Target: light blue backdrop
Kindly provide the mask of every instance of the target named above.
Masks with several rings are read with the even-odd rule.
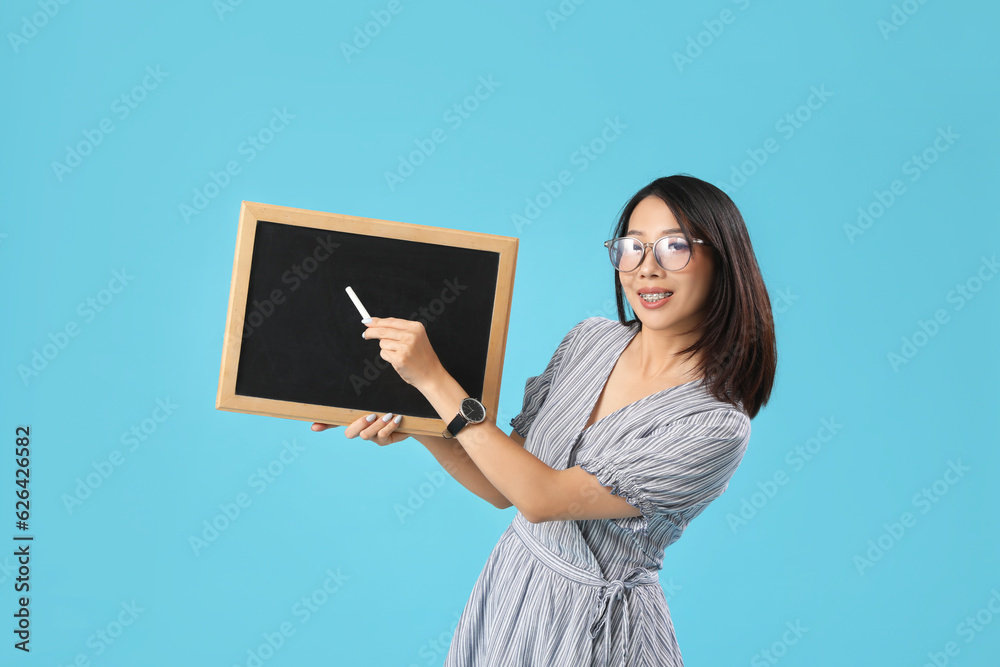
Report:
[[[14,0],[1,9],[3,77],[0,248],[4,313],[0,540],[1,663],[52,665],[439,665],[476,576],[514,510],[497,511],[449,478],[416,441],[384,449],[295,421],[222,412],[214,408],[240,200],[517,236],[520,244],[498,423],[505,427],[520,408],[525,379],[541,372],[562,336],[585,316],[615,317],[611,273],[602,244],[627,197],[656,177],[686,172],[726,188],[743,213],[775,307],[780,366],[771,403],[754,422],[749,452],[727,490],[668,551],[661,576],[685,660],[691,665],[995,665],[1000,651],[1000,530],[997,517],[999,228],[994,205],[998,178],[997,4],[983,1],[643,2],[442,3],[393,1],[100,3]],[[31,654],[13,649],[16,609],[14,430],[31,427]],[[565,169],[573,179],[553,198],[540,197]],[[189,538],[206,535],[206,522],[225,527],[198,549]]]

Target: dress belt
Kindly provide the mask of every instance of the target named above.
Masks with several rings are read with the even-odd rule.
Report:
[[[624,590],[637,586],[659,584],[658,572],[636,566],[624,579],[609,581],[597,574],[562,559],[545,546],[523,523],[522,515],[518,512],[511,524],[515,532],[530,552],[544,564],[557,573],[570,580],[583,585],[596,588],[589,632],[592,639],[596,638],[603,624],[605,632],[603,658],[602,665],[610,666],[612,641],[611,634],[613,615],[616,611],[622,614],[623,639],[620,665],[625,666],[629,635],[627,600]],[[620,599],[621,605],[614,604]]]

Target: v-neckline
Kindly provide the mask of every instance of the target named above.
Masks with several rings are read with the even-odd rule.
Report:
[[[618,354],[614,356],[609,367],[602,373],[603,381],[598,386],[598,393],[588,400],[589,409],[585,413],[584,423],[589,420],[604,390],[605,390],[611,374],[629,344],[638,333],[638,328],[629,335],[624,337],[624,345],[619,344]],[[597,419],[593,424],[585,425],[579,433],[581,436],[585,433],[626,409],[664,393],[672,390],[702,381],[702,377],[682,384],[672,386],[645,396],[619,408]]]

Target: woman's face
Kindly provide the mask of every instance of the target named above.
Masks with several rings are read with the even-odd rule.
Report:
[[[691,259],[683,269],[667,271],[657,262],[651,247],[647,249],[640,266],[631,272],[618,272],[623,294],[642,323],[643,329],[660,330],[676,334],[682,334],[698,326],[703,320],[712,283],[714,267],[713,251],[702,244],[691,243]],[[683,237],[681,228],[669,207],[658,197],[648,196],[638,204],[631,215],[625,236],[632,236],[642,242],[653,242],[660,237],[675,233]],[[651,303],[639,295],[644,292],[673,292],[670,296]]]

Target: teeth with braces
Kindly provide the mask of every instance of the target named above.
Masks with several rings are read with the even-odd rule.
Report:
[[[661,293],[654,293],[656,294],[642,293],[638,295],[644,300],[648,302],[653,303],[657,302],[673,294],[672,292],[665,292]]]

